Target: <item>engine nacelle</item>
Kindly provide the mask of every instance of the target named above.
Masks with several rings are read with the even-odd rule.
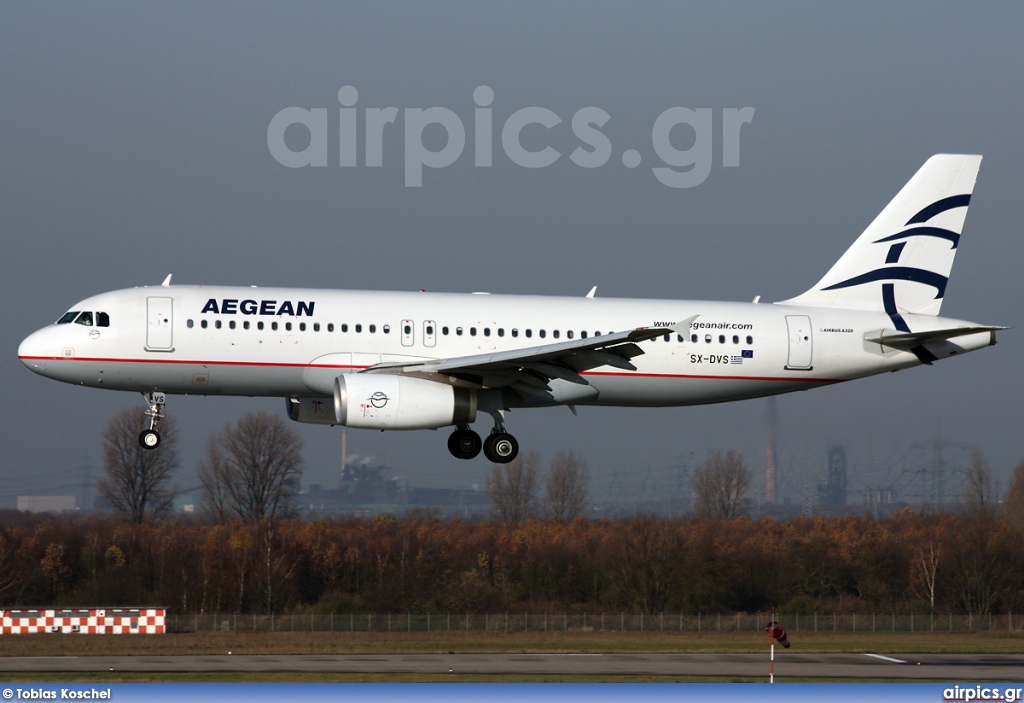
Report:
[[[293,421],[304,423],[334,425],[338,424],[335,414],[333,403],[330,399],[312,398],[301,398],[296,401],[286,399],[288,417]]]
[[[334,402],[335,422],[348,427],[390,430],[433,429],[448,426],[475,422],[477,407],[476,391],[419,378],[386,374],[353,374],[337,376],[334,386]]]

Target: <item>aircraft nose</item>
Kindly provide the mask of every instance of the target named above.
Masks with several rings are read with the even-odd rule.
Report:
[[[37,373],[45,373],[46,365],[46,357],[53,354],[51,350],[47,349],[45,343],[45,330],[40,330],[25,338],[19,346],[18,351],[19,360],[27,367],[31,370]],[[51,353],[47,354],[49,350]]]

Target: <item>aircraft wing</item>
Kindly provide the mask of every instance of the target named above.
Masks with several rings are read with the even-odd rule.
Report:
[[[637,343],[671,334],[687,334],[696,314],[670,327],[639,328],[592,337],[512,350],[412,363],[400,362],[379,364],[366,369],[364,373],[384,373],[426,376],[443,375],[487,388],[499,388],[510,387],[526,397],[551,390],[549,380],[558,379],[585,386],[590,384],[580,373],[604,365],[626,370],[637,370],[629,360],[644,353]]]

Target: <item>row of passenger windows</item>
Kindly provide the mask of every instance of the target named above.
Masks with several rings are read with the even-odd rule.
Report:
[[[277,331],[283,328],[284,331],[308,331],[319,332],[323,329],[320,322],[311,323],[301,322],[297,323],[273,321],[269,323],[269,330]],[[495,330],[487,326],[479,330],[475,327],[468,327],[468,336],[476,336],[481,333],[486,337],[493,336],[506,337],[506,330],[500,327]],[[361,333],[365,330],[363,324],[353,324],[351,328],[355,333]],[[350,325],[342,322],[337,328],[344,334],[350,331]],[[433,325],[427,325],[424,331],[427,336],[432,336],[436,333]],[[440,331],[443,336],[449,336],[453,330],[447,326],[441,326]],[[463,327],[454,327],[454,336],[463,336],[466,331]],[[522,331],[525,338],[533,338],[534,332],[530,327]],[[378,331],[377,325],[370,324],[365,327],[367,332],[372,334]],[[518,338],[520,334],[519,328],[512,328],[508,331],[511,337]],[[213,320],[213,329],[222,329],[223,325],[222,319]],[[406,335],[414,334],[411,325],[405,324],[402,331]],[[383,325],[379,328],[383,334],[391,334],[391,325]],[[328,323],[323,327],[328,332],[334,332],[336,328],[335,323]],[[536,333],[539,338],[547,338],[548,331],[540,328]],[[228,320],[227,329],[237,329],[238,323],[234,320]],[[552,339],[561,339],[561,330],[551,330]],[[257,321],[254,329],[261,330],[266,329],[264,321]],[[241,321],[241,328],[247,330],[252,328],[250,321]],[[565,332],[565,338],[575,339],[575,332],[570,330]],[[209,321],[205,319],[199,321],[202,329],[209,328]],[[732,344],[740,344],[740,335],[732,335]],[[689,340],[693,343],[699,342],[699,335],[693,333]],[[727,335],[719,335],[718,340],[722,344],[727,343]],[[588,331],[580,331],[579,338],[586,339],[589,335]],[[685,342],[685,336],[676,334],[678,344]],[[705,334],[705,342],[713,343],[713,335]],[[193,319],[187,319],[187,327],[191,329],[195,326]],[[753,336],[747,335],[745,339],[748,345],[753,344]],[[665,342],[670,342],[673,335],[667,333],[663,338]],[[601,336],[601,331],[594,331],[593,336]]]

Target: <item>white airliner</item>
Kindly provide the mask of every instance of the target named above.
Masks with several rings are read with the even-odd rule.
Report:
[[[560,405],[677,406],[731,401],[797,391],[924,364],[994,344],[998,328],[938,316],[982,157],[970,155],[936,155],[929,159],[815,287],[796,297],[773,304],[600,298],[594,295],[567,297],[170,285],[106,292],[77,303],[55,323],[32,334],[20,344],[19,359],[33,372],[64,382],[91,387],[142,392],[148,404],[149,427],[139,435],[143,447],[157,447],[166,393],[285,397],[290,419],[300,422],[385,430],[455,428],[447,443],[453,456],[470,460],[482,450],[491,462],[513,461],[519,445],[502,423],[508,409]],[[469,427],[481,413],[493,417],[494,427],[485,441]]]

